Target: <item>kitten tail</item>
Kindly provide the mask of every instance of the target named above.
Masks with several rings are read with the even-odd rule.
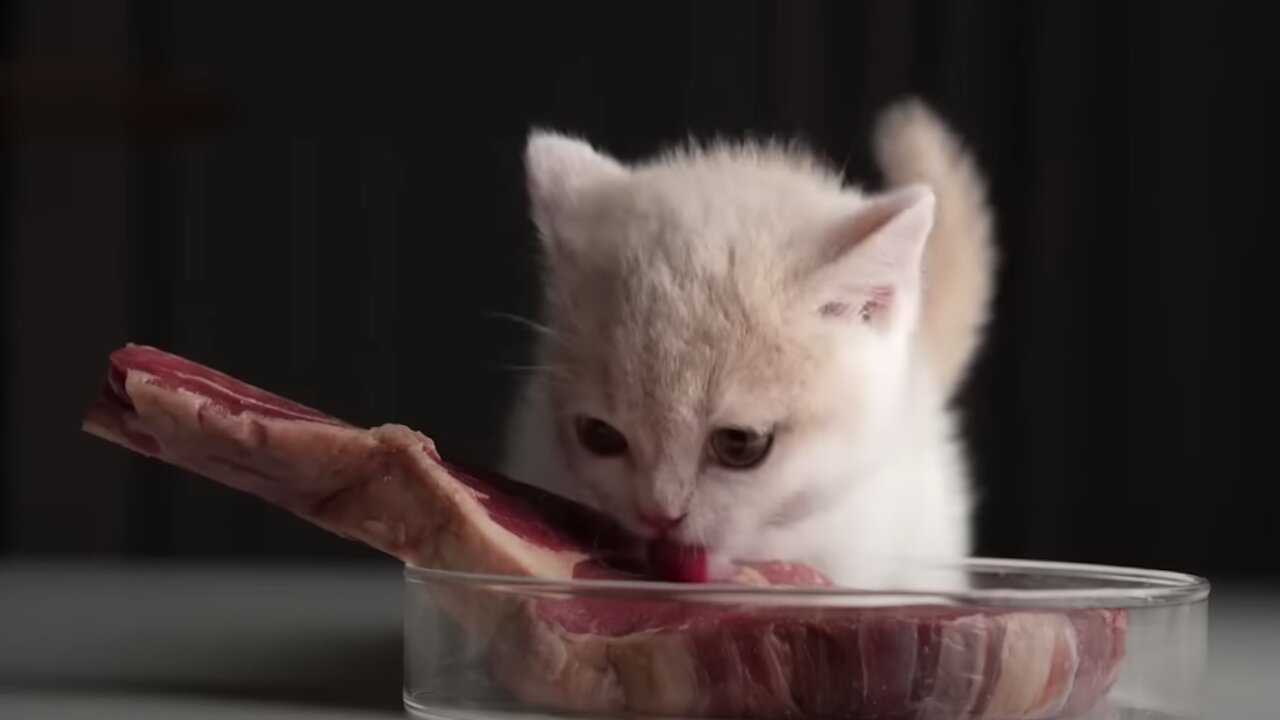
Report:
[[[924,299],[920,324],[921,339],[943,392],[953,396],[965,378],[983,338],[991,310],[997,254],[993,236],[993,222],[985,185],[977,164],[943,122],[924,103],[913,99],[897,103],[880,115],[874,135],[874,151],[881,170],[891,187],[924,182],[932,187],[937,198],[937,216],[926,246]]]

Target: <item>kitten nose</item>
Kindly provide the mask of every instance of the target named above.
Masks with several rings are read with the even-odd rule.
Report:
[[[669,531],[677,526],[685,519],[686,515],[682,514],[678,516],[674,517],[660,513],[641,510],[639,513],[640,520],[647,525],[660,533]]]

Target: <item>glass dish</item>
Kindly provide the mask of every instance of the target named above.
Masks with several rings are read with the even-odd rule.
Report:
[[[1206,654],[1208,583],[1201,578],[1171,572],[1063,563],[976,559],[942,570],[967,574],[969,588],[961,592],[898,591],[872,592],[836,588],[700,585],[592,580],[554,581],[405,568],[405,707],[412,716],[442,720],[593,717],[698,718],[845,718],[849,720],[1010,720],[1076,718],[1088,720],[1190,720],[1201,717],[1201,687]]]

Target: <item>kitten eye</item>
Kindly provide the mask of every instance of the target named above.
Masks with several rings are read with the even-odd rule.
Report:
[[[773,438],[772,433],[762,433],[751,430],[735,428],[722,428],[714,431],[709,438],[709,448],[716,462],[727,468],[739,470],[754,468],[763,461],[771,449]]]
[[[627,440],[620,432],[610,425],[598,419],[586,417],[578,417],[574,423],[579,441],[588,452],[600,457],[614,457],[625,453],[628,448]]]

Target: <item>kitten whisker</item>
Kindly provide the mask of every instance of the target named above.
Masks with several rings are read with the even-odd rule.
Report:
[[[540,366],[536,365],[530,366],[508,365],[499,367],[500,371],[512,374],[519,378],[536,379],[541,379],[556,387],[571,387],[574,381],[569,372],[563,368],[548,366]]]
[[[560,369],[552,366],[542,365],[532,365],[504,364],[497,367],[502,370],[516,373],[535,374],[541,374],[552,375],[560,373]]]
[[[536,320],[515,314],[495,311],[488,313],[490,317],[506,320],[531,330],[540,335],[562,344],[563,342],[558,333],[549,326]]]

